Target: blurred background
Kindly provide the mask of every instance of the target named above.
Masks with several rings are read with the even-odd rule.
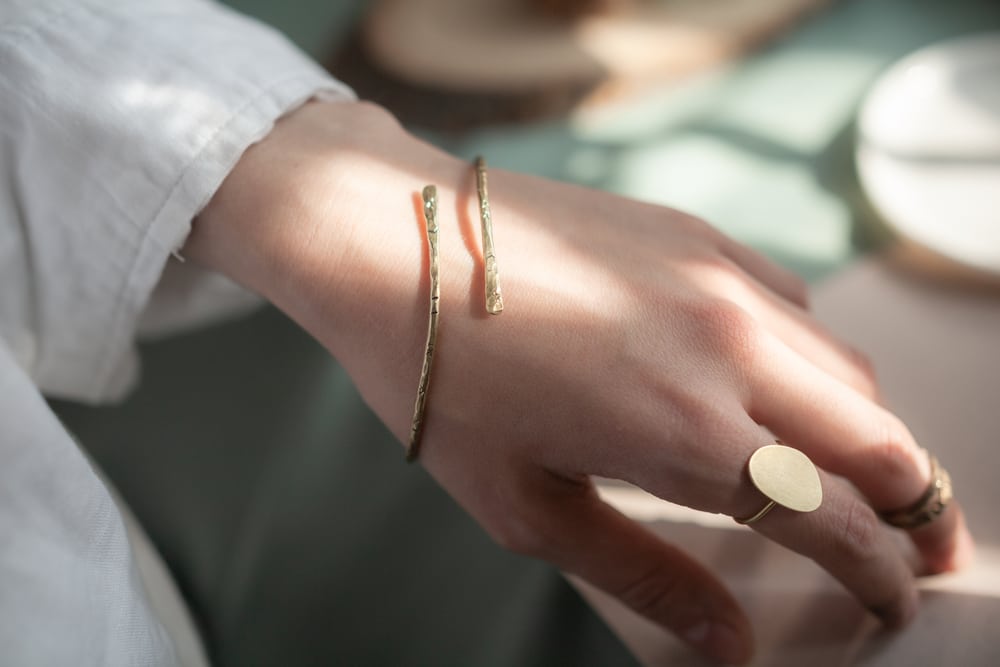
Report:
[[[487,155],[491,165],[588,185],[694,213],[816,283],[860,255],[884,247],[891,235],[861,190],[855,160],[858,112],[872,85],[896,60],[917,49],[953,37],[1000,29],[1000,3],[974,0],[676,1],[518,2],[470,0],[228,0],[227,4],[275,26],[362,94],[387,105],[415,131],[459,156]],[[57,404],[60,415],[123,494],[166,559],[191,607],[215,665],[333,664],[454,665],[631,664],[633,658],[555,571],[544,565],[499,552],[419,468],[403,466],[399,446],[364,406],[345,374],[326,353],[278,312],[267,308],[245,319],[143,346],[144,384],[124,405],[106,409]],[[554,43],[551,69],[524,56]],[[668,5],[688,19],[665,26],[657,11]],[[469,31],[457,34],[449,20],[424,20],[448,14]],[[499,13],[479,21],[470,6]],[[418,77],[406,65],[425,62]],[[480,63],[469,72],[452,64]]]
[[[407,2],[230,0],[231,5],[277,26],[366,97],[384,103],[417,131],[464,157],[484,153],[494,165],[580,183],[693,212],[814,281],[843,265],[858,250],[884,241],[881,225],[859,190],[854,162],[855,122],[860,105],[878,76],[909,52],[949,38],[1000,29],[1000,4],[986,0],[869,0],[663,1],[543,2],[524,0],[476,0],[470,4],[505,6],[479,24],[463,15],[456,27],[440,19],[450,1]],[[619,37],[586,49],[586,33],[573,27],[582,21],[552,19],[551,6],[610,6],[626,16]],[[558,62],[550,67],[503,66],[503,55],[544,42],[574,39],[580,43],[574,63],[564,49],[549,54]],[[448,61],[469,60],[496,74],[477,87],[475,76],[447,69]],[[657,6],[679,15],[690,29],[650,28]],[[587,69],[606,50],[627,50],[627,38],[640,42],[640,53],[604,57],[604,67],[619,67],[618,72]],[[458,42],[408,68],[390,55],[396,43],[404,61],[439,43]],[[437,32],[406,39],[406,20],[421,16],[438,24]],[[454,28],[463,28],[481,41],[452,37]],[[699,52],[701,56],[675,57],[677,50]],[[531,32],[522,44],[510,36]],[[726,35],[742,25],[740,39]],[[633,17],[621,8],[638,5]],[[440,37],[422,45],[420,37]],[[451,2],[455,9],[471,3]]]

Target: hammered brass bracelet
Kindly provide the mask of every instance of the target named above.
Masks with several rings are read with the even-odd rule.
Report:
[[[427,185],[422,190],[423,209],[426,225],[426,232],[430,256],[430,297],[428,330],[423,364],[419,381],[406,456],[407,463],[415,461],[419,455],[430,376],[436,344],[439,314],[440,291],[437,210],[437,193],[435,185]]]
[[[422,192],[423,209],[429,252],[430,294],[428,330],[424,358],[417,391],[408,443],[406,449],[406,460],[411,463],[418,458],[421,445],[430,377],[436,345],[440,307],[439,257],[437,211],[437,191],[435,185],[426,185]],[[494,315],[500,314],[504,307],[501,291],[493,237],[492,216],[489,201],[486,161],[480,156],[475,159],[476,182],[482,231],[482,240],[485,269],[485,303],[487,312]]]
[[[482,240],[485,269],[485,299],[487,312],[494,315],[500,314],[504,307],[499,280],[499,273],[496,259],[493,236],[492,217],[489,201],[488,188],[487,169],[485,160],[482,156],[478,156],[475,161],[478,200],[482,232]]]

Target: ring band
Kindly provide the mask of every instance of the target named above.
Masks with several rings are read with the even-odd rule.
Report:
[[[747,465],[750,478],[756,488],[767,498],[768,502],[757,512],[747,517],[733,517],[736,522],[743,525],[748,525],[760,520],[777,505],[799,512],[812,512],[821,505],[823,493],[818,471],[808,457],[802,451],[780,444],[772,444],[757,449],[750,458]]]
[[[953,496],[952,482],[949,473],[942,467],[933,455],[929,455],[931,478],[927,488],[918,500],[906,508],[888,511],[880,513],[880,517],[889,525],[906,530],[912,530],[925,525],[933,521],[943,513]]]
[[[746,518],[738,518],[734,517],[734,519],[738,524],[745,525],[749,525],[763,518],[773,508],[778,504],[771,499],[763,508],[753,515]]]

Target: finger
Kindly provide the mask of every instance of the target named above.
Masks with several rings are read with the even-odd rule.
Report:
[[[974,555],[975,547],[960,507],[956,502],[952,502],[944,512],[931,523],[916,529],[909,531],[909,535],[923,557],[923,568],[917,572],[922,576],[957,570],[970,564]]]
[[[763,518],[753,524],[754,528],[783,545],[815,561],[839,581],[866,607],[892,626],[900,625],[911,617],[916,607],[916,593],[913,581],[913,572],[902,551],[872,510],[846,482],[820,471],[824,497],[820,508],[811,513],[800,513],[777,506]],[[755,450],[774,441],[766,431],[744,414],[741,420],[729,419],[726,426],[716,430],[703,446],[714,444],[720,455],[712,457],[711,469],[695,472],[693,487],[684,489],[683,498],[695,498],[694,508],[744,518],[752,516],[766,504],[767,498],[752,484],[747,471],[747,463]],[[647,491],[668,499],[677,500],[670,485],[653,481],[652,475],[642,480]]]
[[[748,621],[733,598],[718,580],[697,562],[601,501],[590,483],[581,484],[556,480],[556,492],[548,491],[540,501],[531,503],[531,534],[542,537],[542,542],[524,550],[530,555],[540,557],[608,592],[639,613],[666,628],[697,650],[721,662],[740,665],[750,660],[753,650],[752,632]]]
[[[702,288],[728,299],[752,316],[758,324],[825,371],[869,397],[877,401],[879,393],[873,368],[866,356],[837,338],[799,306],[783,298],[729,259],[721,258],[713,263],[706,262],[697,278]]]
[[[808,310],[809,306],[808,293],[808,287],[804,280],[794,273],[778,265],[757,251],[726,236],[720,234],[719,249],[724,255],[784,299],[801,308]]]
[[[815,366],[772,336],[763,335],[758,358],[768,360],[758,364],[752,373],[748,411],[755,420],[769,428],[777,436],[807,453],[818,466],[850,480],[864,495],[876,511],[887,511],[909,506],[925,492],[931,480],[927,455],[916,443],[906,426],[894,415]],[[958,503],[953,500],[944,513],[931,523],[910,534],[929,571],[934,572],[956,568],[969,558],[971,542]]]
[[[777,507],[751,526],[754,530],[783,545],[812,559],[831,574],[853,593],[862,604],[892,629],[906,624],[916,613],[918,602],[912,571],[889,533],[871,508],[842,480],[820,471],[823,494],[822,504],[815,512],[802,513]],[[744,516],[750,516],[757,508],[750,506]]]
[[[748,286],[748,293],[740,304],[758,319],[761,325],[791,348],[825,372],[849,386],[869,399],[880,402],[881,397],[873,366],[867,356],[851,346],[838,339],[801,308],[778,297],[767,289]]]

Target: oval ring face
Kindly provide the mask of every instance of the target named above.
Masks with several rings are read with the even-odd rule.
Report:
[[[762,447],[754,452],[750,459],[748,466],[750,477],[757,489],[769,499],[782,506],[795,511],[808,512],[816,510],[822,502],[822,487],[817,470],[808,457],[799,450],[786,446],[777,444]]]

